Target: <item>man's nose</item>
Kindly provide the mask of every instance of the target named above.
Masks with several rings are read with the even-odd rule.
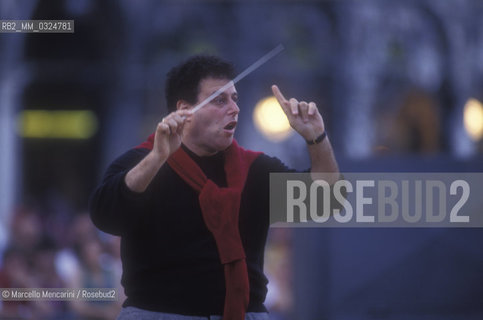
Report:
[[[234,100],[231,100],[229,106],[229,114],[237,114],[241,111],[240,110],[237,104]]]

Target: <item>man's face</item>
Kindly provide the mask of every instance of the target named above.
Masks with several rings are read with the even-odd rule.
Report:
[[[232,142],[238,118],[239,109],[237,104],[238,96],[236,89],[233,84],[203,107],[193,114],[190,122],[185,125],[184,141],[186,145],[199,155],[208,155],[224,150],[230,146]],[[196,105],[204,100],[232,80],[226,79],[204,78],[199,85],[199,93]]]

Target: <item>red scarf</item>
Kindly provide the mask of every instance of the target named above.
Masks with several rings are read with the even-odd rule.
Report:
[[[240,320],[244,319],[249,300],[249,282],[244,250],[239,231],[239,213],[241,194],[245,184],[249,168],[253,162],[260,154],[240,148],[234,139],[229,148],[225,150],[225,161],[224,166],[228,188],[219,188],[213,181],[209,180],[201,169],[191,157],[181,148],[171,155],[167,161],[170,167],[188,184],[199,193],[199,200],[203,218],[207,227],[214,236],[221,262],[224,266],[226,292],[224,309],[223,320]],[[138,147],[152,149],[154,137],[152,134],[149,139]]]

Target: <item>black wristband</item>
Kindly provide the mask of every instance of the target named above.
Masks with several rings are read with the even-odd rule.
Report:
[[[325,139],[327,135],[326,131],[324,131],[320,136],[313,140],[306,140],[306,143],[309,145],[313,145],[317,144],[321,142]]]

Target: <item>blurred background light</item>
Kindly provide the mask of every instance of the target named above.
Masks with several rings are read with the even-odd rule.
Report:
[[[261,100],[256,104],[253,115],[253,120],[257,129],[268,139],[271,141],[278,142],[287,139],[293,132],[286,116],[274,95]]]
[[[25,138],[45,138],[68,139],[88,139],[92,137],[97,130],[98,124],[97,117],[92,111],[86,110],[23,110],[18,117],[18,122],[17,131],[19,135]]]
[[[475,141],[477,141],[481,139],[483,135],[483,105],[478,99],[470,98],[465,105],[464,110],[464,125],[467,132],[470,137]]]

